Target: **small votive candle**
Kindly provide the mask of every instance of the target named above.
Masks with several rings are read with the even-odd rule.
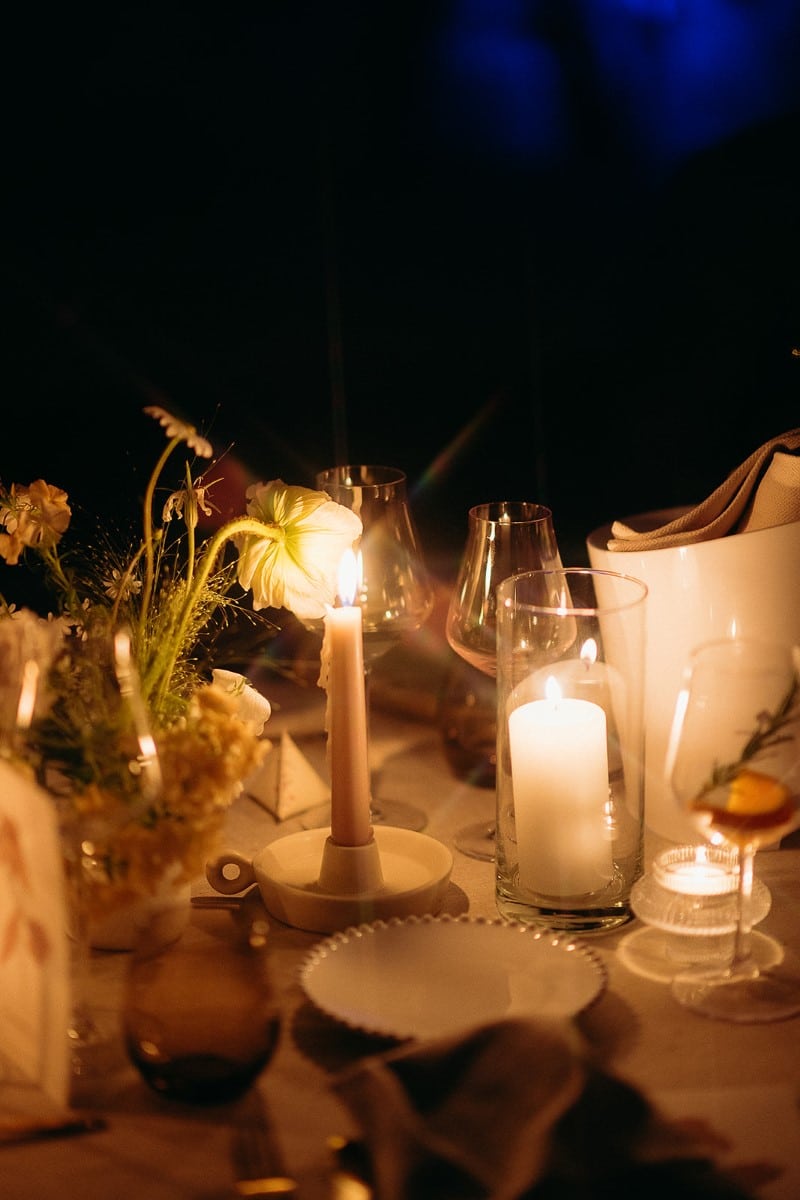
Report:
[[[698,845],[694,846],[681,846],[665,851],[653,861],[653,874],[657,882],[669,891],[687,896],[710,897],[729,894],[736,890],[738,875],[738,859],[735,851],[725,847]]]

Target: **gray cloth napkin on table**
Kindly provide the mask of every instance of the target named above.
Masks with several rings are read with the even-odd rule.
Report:
[[[657,529],[637,530],[619,521],[613,522],[607,548],[612,551],[637,551],[692,544],[735,533],[740,533],[800,521],[800,429],[793,429],[766,442],[733,471],[706,500]]]
[[[661,1119],[637,1089],[592,1066],[566,1028],[522,1018],[509,1018],[448,1038],[410,1044],[367,1059],[336,1077],[333,1086],[359,1123],[363,1139],[355,1148],[356,1171],[370,1184],[375,1200],[595,1200],[608,1197],[680,1196],[682,1200],[753,1200],[740,1182],[716,1169],[712,1155],[722,1144],[719,1136],[697,1122],[691,1129]]]

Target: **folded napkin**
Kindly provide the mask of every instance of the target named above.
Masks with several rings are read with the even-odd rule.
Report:
[[[740,1181],[718,1169],[711,1154],[725,1143],[701,1122],[689,1127],[662,1119],[637,1090],[589,1064],[576,1037],[562,1027],[516,1017],[502,1020],[454,1037],[405,1046],[365,1060],[334,1078],[334,1087],[358,1121],[363,1135],[356,1157],[376,1200],[551,1200],[597,1200],[611,1196],[675,1195],[684,1200],[753,1200]]]
[[[800,429],[793,429],[768,441],[752,454],[703,502],[657,529],[637,530],[619,521],[613,523],[607,548],[612,551],[637,551],[692,544],[735,533],[740,533],[788,523],[800,520]]]

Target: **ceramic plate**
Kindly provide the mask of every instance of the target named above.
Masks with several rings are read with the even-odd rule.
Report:
[[[331,936],[314,946],[300,966],[300,980],[307,996],[320,1010],[354,1028],[374,1034],[399,1038],[437,1037],[508,1016],[527,1015],[544,1018],[572,1017],[593,1002],[606,987],[605,967],[591,949],[567,936],[515,923],[479,919],[424,916],[362,925]]]

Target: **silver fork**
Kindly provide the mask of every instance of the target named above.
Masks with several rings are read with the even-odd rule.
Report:
[[[251,1097],[251,1103],[243,1108],[241,1123],[236,1126],[233,1142],[233,1160],[235,1175],[234,1191],[237,1196],[244,1197],[292,1196],[297,1194],[298,1184],[286,1171],[281,1150],[278,1144],[273,1125],[258,1095],[255,1091]]]

